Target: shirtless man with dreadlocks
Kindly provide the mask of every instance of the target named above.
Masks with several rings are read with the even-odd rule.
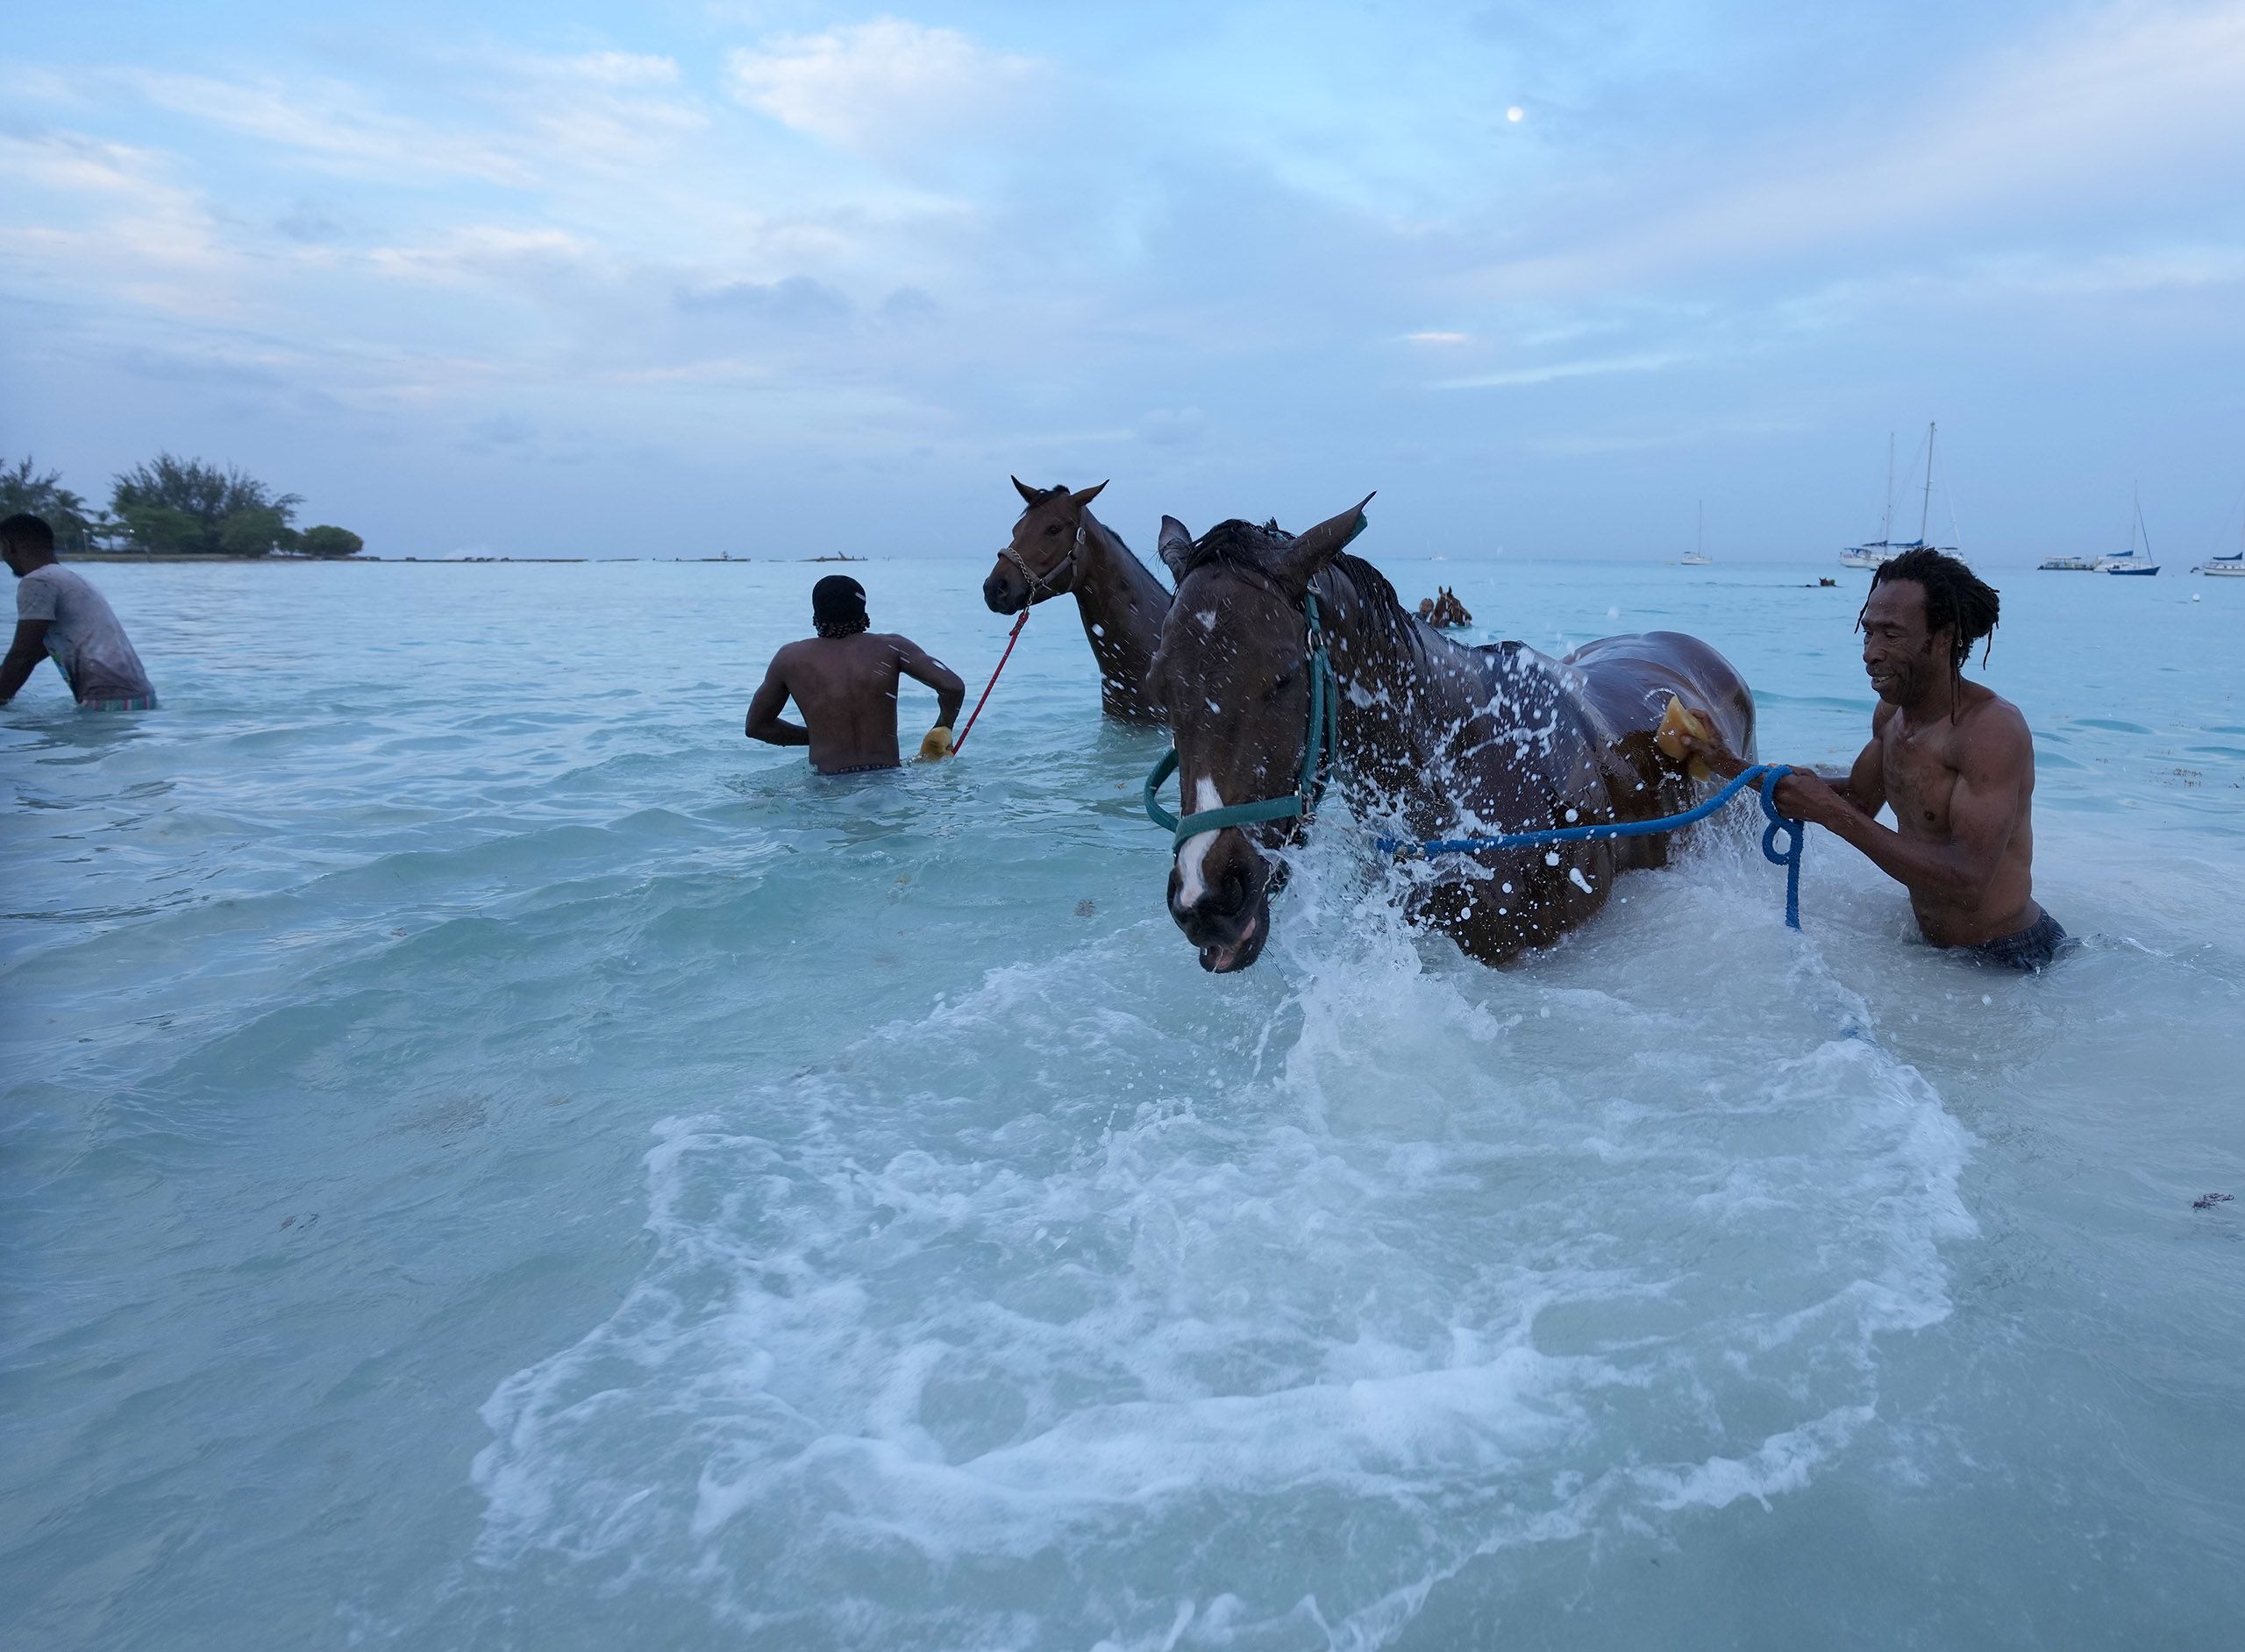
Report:
[[[1956,559],[1929,547],[1898,554],[1878,568],[1859,619],[1864,666],[1878,698],[1870,741],[1846,776],[1822,776],[1801,767],[1778,783],[1774,800],[1785,814],[1824,826],[1906,887],[1923,937],[1937,947],[1963,949],[1982,963],[2037,971],[2049,965],[2066,939],[2064,930],[2033,900],[2031,800],[2035,778],[2032,736],[2019,709],[1987,688],[1963,680],[1961,670],[1973,647],[1992,634],[1999,616],[1999,595]],[[1710,741],[1693,739],[1692,751],[1726,777],[1743,765]],[[1897,825],[1890,830],[1877,820],[1882,807],[1892,807]]]

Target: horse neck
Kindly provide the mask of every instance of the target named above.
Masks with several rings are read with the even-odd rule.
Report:
[[[1086,509],[1080,516],[1081,542],[1075,553],[1075,567],[1071,585],[1087,636],[1104,678],[1135,687],[1143,681],[1157,646],[1172,595],[1118,538]]]
[[[1543,807],[1537,777],[1486,753],[1492,725],[1549,729],[1554,725],[1557,686],[1530,650],[1507,659],[1453,642],[1375,592],[1365,590],[1337,565],[1319,576],[1316,585],[1339,696],[1339,744],[1346,772],[1358,787],[1399,806],[1415,823],[1433,830],[1460,807],[1494,819]]]

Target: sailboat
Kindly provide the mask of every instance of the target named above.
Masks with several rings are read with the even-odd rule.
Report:
[[[1920,536],[1914,542],[1898,543],[1891,539],[1893,469],[1893,438],[1890,432],[1886,500],[1880,538],[1843,549],[1839,557],[1842,566],[1855,569],[1875,569],[1893,558],[1911,550],[1935,548],[1954,552],[1956,546],[1933,547],[1927,538],[1934,466],[1934,452],[1937,426],[1929,422],[1928,428]]]
[[[1711,566],[1713,560],[1705,554],[1703,544],[1703,502],[1695,513],[1695,546],[1693,552],[1679,559],[1680,566]]]
[[[2142,516],[2139,492],[2134,502],[2129,545],[2125,552],[2099,557],[2095,566],[2097,571],[2116,575],[2152,576],[2159,572],[2159,566],[2151,560],[2149,552],[2149,535]],[[2143,552],[2139,554],[2137,546],[2141,536]]]
[[[2215,556],[2197,566],[2193,572],[2198,574],[2211,577],[2245,578],[2245,549],[2227,556]]]

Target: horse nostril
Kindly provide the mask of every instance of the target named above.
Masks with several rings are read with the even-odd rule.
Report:
[[[1247,876],[1244,868],[1236,865],[1226,869],[1219,883],[1220,901],[1219,909],[1228,914],[1236,914],[1244,909],[1248,903],[1250,894]]]

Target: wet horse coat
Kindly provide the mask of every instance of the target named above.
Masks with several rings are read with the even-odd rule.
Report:
[[[1451,642],[1403,608],[1378,569],[1340,549],[1362,523],[1361,507],[1296,538],[1234,521],[1194,541],[1180,523],[1165,518],[1161,551],[1180,581],[1148,687],[1169,710],[1187,809],[1234,805],[1286,794],[1305,751],[1308,698],[1304,596],[1315,590],[1338,696],[1337,777],[1358,815],[1417,839],[1655,818],[1691,806],[1692,782],[1653,743],[1671,694],[1706,714],[1728,747],[1751,759],[1755,709],[1744,681],[1717,652],[1692,636],[1667,631],[1602,638],[1557,659],[1514,642],[1476,649]],[[1670,840],[1661,835],[1451,857],[1430,863],[1412,915],[1450,935],[1468,955],[1494,965],[1553,940],[1602,908],[1621,871],[1664,864]],[[1244,968],[1267,941],[1275,851],[1300,835],[1301,820],[1198,833],[1180,845],[1169,883],[1172,914],[1212,971]]]

